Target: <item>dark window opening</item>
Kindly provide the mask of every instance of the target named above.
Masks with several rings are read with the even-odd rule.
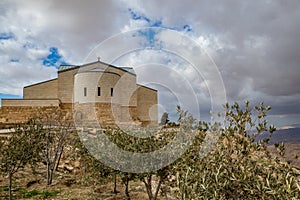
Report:
[[[84,96],[87,96],[87,89],[88,88],[84,87]]]
[[[98,87],[98,96],[101,96],[101,87]]]
[[[111,88],[111,96],[113,96],[113,88]]]

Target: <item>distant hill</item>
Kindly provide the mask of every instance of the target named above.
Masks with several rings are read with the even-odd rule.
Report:
[[[276,131],[272,134],[272,137],[270,141],[270,144],[281,143],[281,142],[286,143],[296,144],[300,144],[300,127],[295,127],[297,128],[288,128],[280,129]],[[256,141],[266,138],[269,134],[268,133],[264,133],[256,138]]]

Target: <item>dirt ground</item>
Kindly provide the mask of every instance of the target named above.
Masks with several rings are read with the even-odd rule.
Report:
[[[53,179],[53,183],[49,186],[46,185],[46,181],[45,174],[37,173],[33,176],[30,168],[26,168],[15,174],[13,180],[13,199],[30,200],[41,200],[45,199],[56,200],[105,200],[121,200],[126,199],[124,191],[124,186],[119,179],[117,182],[117,194],[112,193],[114,187],[112,179],[107,182],[94,183],[95,180],[91,181],[92,177],[84,177],[78,174],[71,174],[61,169],[56,173]],[[148,199],[145,187],[140,181],[131,181],[129,184],[129,189],[131,200],[141,200]],[[8,182],[8,178],[0,175],[0,200],[8,199],[8,193],[7,189]],[[165,194],[161,194],[159,199],[173,199],[168,197],[164,197]],[[46,170],[40,166],[36,170],[40,172]],[[40,194],[35,194],[30,197],[29,195],[37,191]],[[52,196],[50,196],[55,193],[58,193]]]
[[[13,193],[14,199],[28,200],[32,199],[33,200],[47,199],[56,200],[92,200],[96,199],[111,200],[118,200],[125,199],[124,189],[119,180],[117,184],[117,189],[118,193],[116,194],[113,193],[113,184],[112,180],[110,183],[95,185],[90,185],[82,183],[77,182],[76,178],[68,175],[64,175],[58,174],[58,177],[56,177],[51,186],[46,186],[45,178],[39,177],[36,179],[32,179],[29,177],[23,177],[26,175],[23,173],[17,173],[14,179],[13,188],[14,192]],[[147,199],[147,195],[144,190],[144,186],[137,182],[130,182],[130,195],[132,200],[138,200]],[[7,177],[0,177],[0,200],[8,199],[7,185]],[[37,194],[31,197],[27,195],[33,191],[37,191],[41,194]],[[48,191],[50,195],[57,192],[54,196],[44,196]]]

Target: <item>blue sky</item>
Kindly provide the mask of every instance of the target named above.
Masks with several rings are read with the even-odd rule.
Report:
[[[47,57],[43,58],[42,57],[42,62],[44,66],[53,67],[57,68],[58,69],[60,65],[66,65],[70,64],[63,60],[63,58],[61,54],[60,56],[58,49],[55,47],[50,47],[50,50],[49,48],[50,53]]]
[[[7,40],[14,39],[14,37],[15,37],[13,33],[9,32],[7,33],[0,33],[0,40]]]
[[[206,87],[214,84],[214,80],[203,80],[203,77],[197,77],[193,70],[196,66],[192,66],[180,55],[176,55],[166,51],[180,45],[189,53],[190,59],[196,60],[201,67],[205,62],[201,63],[202,55],[198,54],[193,46],[184,46],[186,41],[181,38],[186,37],[201,46],[213,61],[224,83],[226,98],[229,102],[250,100],[254,105],[262,100],[273,107],[270,118],[274,123],[279,125],[300,124],[300,81],[299,77],[300,71],[300,42],[298,38],[300,34],[300,1],[279,2],[266,0],[256,1],[229,1],[206,0],[198,1],[188,0],[183,2],[178,0],[128,1],[123,0],[81,1],[72,1],[72,5],[66,1],[51,0],[47,1],[29,1],[5,0],[1,2],[0,15],[0,98],[21,97],[24,86],[57,77],[57,68],[62,64],[83,64],[86,57],[100,43],[117,34],[122,34],[137,29],[141,29],[130,35],[138,41],[137,45],[130,44],[130,39],[117,41],[127,46],[133,45],[145,50],[133,51],[120,57],[114,64],[125,66],[133,66],[137,67],[149,64],[149,72],[146,68],[140,71],[150,76],[151,64],[164,66],[178,74],[191,84],[198,99],[202,114],[207,117],[210,109],[211,92]],[[175,107],[176,99],[169,99],[166,91],[162,90],[160,94],[160,103],[164,110],[175,116]],[[112,54],[116,52],[117,43],[106,48],[105,52]],[[172,79],[171,75],[167,77],[158,71],[151,78]],[[167,34],[166,29],[174,31],[179,34]],[[98,55],[105,61],[109,62],[104,55]],[[188,95],[183,91],[182,96]]]
[[[0,92],[0,98],[3,99],[19,99],[23,97],[19,95],[5,94],[1,94]]]

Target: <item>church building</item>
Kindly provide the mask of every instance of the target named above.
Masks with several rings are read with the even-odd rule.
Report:
[[[59,108],[63,110],[76,121],[87,122],[96,120],[100,123],[101,127],[113,126],[121,124],[134,124],[144,126],[158,123],[158,107],[157,90],[142,85],[136,84],[136,75],[132,67],[118,67],[99,61],[78,66],[72,65],[62,65],[58,70],[57,78],[38,83],[24,87],[23,92],[23,99],[2,99],[2,106],[0,109],[0,123],[19,123],[24,122],[34,115],[35,115],[37,108],[46,112],[54,108]]]

